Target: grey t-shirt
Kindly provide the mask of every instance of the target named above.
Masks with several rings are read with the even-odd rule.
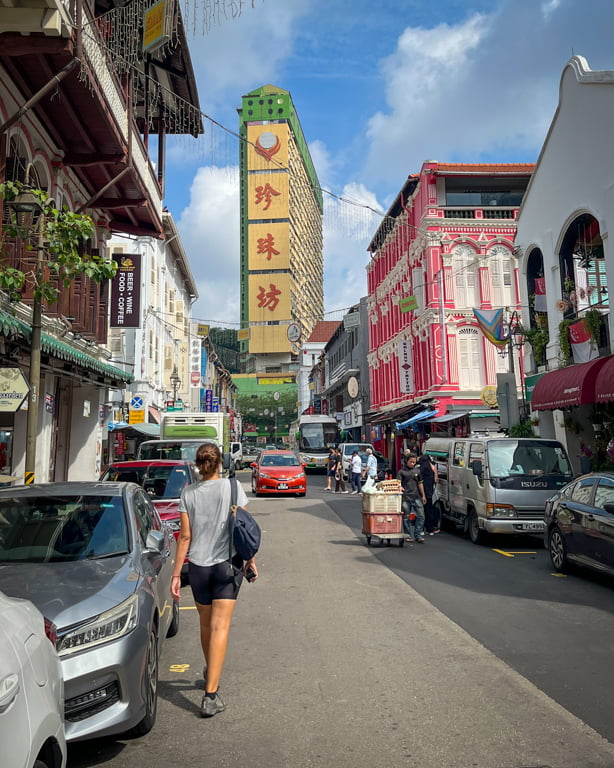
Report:
[[[178,510],[189,515],[192,536],[188,556],[190,562],[200,566],[210,566],[229,559],[229,539],[228,520],[231,498],[230,480],[223,478],[215,480],[201,481],[185,487],[182,492]],[[237,506],[246,506],[248,499],[240,483],[237,480]]]

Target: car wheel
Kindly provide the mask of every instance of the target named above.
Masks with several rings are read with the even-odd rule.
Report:
[[[569,568],[569,563],[567,553],[567,549],[563,535],[560,529],[555,526],[550,532],[548,540],[548,548],[553,568],[560,573],[566,573]]]
[[[236,462],[235,463],[235,468],[238,472],[239,471],[242,469],[242,465],[240,461]]]
[[[252,479],[252,491],[253,495],[257,497],[259,495],[258,493],[256,484],[254,479]]]
[[[34,764],[32,768],[48,768],[50,767],[46,763],[39,759],[37,759]]]
[[[483,544],[486,538],[486,534],[483,530],[479,528],[479,524],[477,512],[472,508],[469,513],[468,527],[469,529],[469,537],[474,544]]]
[[[157,631],[155,625],[150,628],[144,684],[145,715],[141,721],[129,731],[130,736],[139,737],[148,733],[153,727],[155,723],[157,711],[158,683],[158,650]]]
[[[167,631],[167,637],[169,638],[173,637],[178,633],[179,629],[179,603],[173,599],[172,617],[171,622]]]

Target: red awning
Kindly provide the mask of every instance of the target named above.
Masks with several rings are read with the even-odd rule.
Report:
[[[595,402],[600,403],[614,401],[614,356],[605,358],[605,363],[599,371],[595,387]]]
[[[547,373],[540,378],[536,384],[531,397],[531,406],[533,410],[551,410],[560,409],[587,404],[595,403],[595,388],[597,377],[608,358],[599,358],[587,363],[572,365],[565,368]]]

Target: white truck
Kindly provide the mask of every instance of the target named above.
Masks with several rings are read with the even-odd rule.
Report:
[[[137,458],[146,460],[153,459],[168,459],[181,458],[194,460],[199,446],[206,442],[215,442],[222,452],[224,469],[229,471],[230,476],[234,476],[235,468],[230,451],[230,418],[227,412],[168,412],[163,414],[159,440],[144,441],[139,447]]]

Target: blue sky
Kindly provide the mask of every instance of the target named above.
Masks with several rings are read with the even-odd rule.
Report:
[[[323,188],[358,205],[342,203],[325,194],[325,319],[341,318],[340,308],[350,306],[366,293],[367,245],[380,220],[368,208],[385,212],[409,173],[417,172],[425,160],[480,162],[535,162],[557,105],[561,71],[573,53],[584,56],[593,70],[614,68],[614,2],[610,0],[440,0],[436,3],[417,0],[252,0],[244,0],[241,14],[203,29],[203,0],[182,0],[202,112],[232,132],[238,131],[237,112],[242,95],[268,82],[291,92]],[[239,212],[237,139],[205,118],[205,136],[168,141],[166,205],[176,219],[201,297],[194,306],[194,317],[209,323],[239,327]]]

